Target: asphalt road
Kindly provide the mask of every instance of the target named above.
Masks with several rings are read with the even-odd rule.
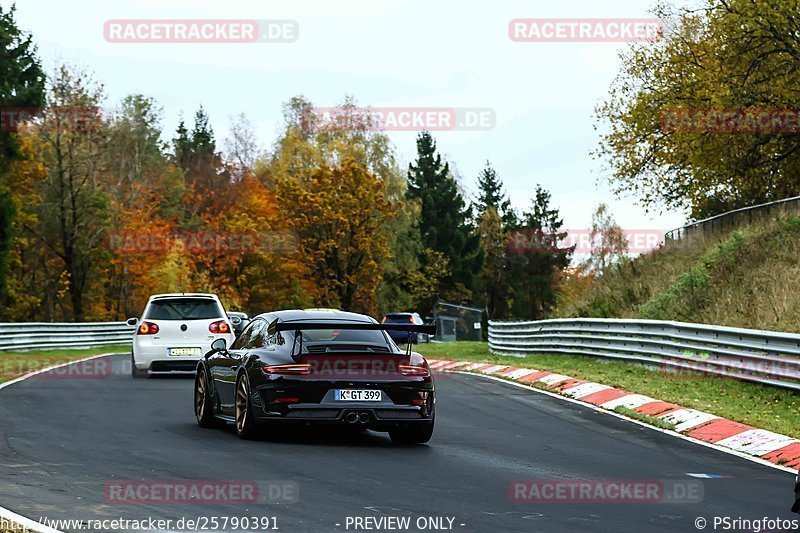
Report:
[[[393,446],[385,434],[368,432],[357,434],[306,430],[286,432],[250,442],[237,440],[232,430],[198,428],[192,412],[192,379],[132,380],[126,372],[126,356],[114,356],[112,374],[97,379],[73,378],[27,380],[0,391],[0,505],[33,519],[125,519],[246,516],[275,517],[281,532],[369,531],[347,527],[347,517],[411,516],[410,531],[417,531],[414,520],[420,517],[450,517],[453,531],[468,532],[537,531],[697,531],[693,523],[699,515],[711,521],[714,516],[798,519],[787,510],[791,506],[793,475],[676,438],[568,402],[477,376],[451,375],[438,378],[437,429],[429,446]],[[285,480],[298,484],[298,502],[289,504],[120,504],[107,501],[103,488],[115,480]],[[702,484],[702,503],[538,503],[510,501],[509,483],[530,479],[635,480],[669,480]],[[692,478],[689,473],[722,476],[710,479]]]

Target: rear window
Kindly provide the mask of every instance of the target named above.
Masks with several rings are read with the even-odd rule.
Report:
[[[216,301],[211,299],[187,298],[175,298],[177,299],[160,300],[152,301],[144,318],[156,320],[183,320],[223,318],[223,313],[221,307]]]
[[[410,315],[387,315],[384,320],[384,323],[392,324],[396,324],[400,323],[407,324],[412,323],[412,319]]]
[[[302,332],[303,338],[303,342],[324,342],[329,343],[346,342],[371,343],[369,344],[387,345],[386,339],[381,331],[373,330],[346,330],[326,329],[324,330],[307,330]]]

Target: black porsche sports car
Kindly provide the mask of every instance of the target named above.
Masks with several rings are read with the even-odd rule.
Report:
[[[290,310],[263,314],[254,318],[229,348],[224,341],[216,342],[197,366],[194,397],[195,412],[199,426],[210,427],[226,422],[235,424],[237,434],[242,438],[253,437],[258,425],[279,421],[286,422],[342,425],[355,428],[388,431],[394,443],[425,443],[432,437],[435,415],[435,389],[432,374],[425,357],[413,352],[400,350],[386,331],[435,334],[435,325],[382,324],[365,315],[332,310]]]

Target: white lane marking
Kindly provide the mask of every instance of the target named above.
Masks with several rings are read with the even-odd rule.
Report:
[[[562,391],[564,394],[574,398],[582,398],[594,393],[613,388],[609,386],[597,383],[590,382],[566,389]]]
[[[601,407],[611,410],[621,407],[632,409],[657,401],[655,399],[639,394],[628,394],[628,395],[615,399],[609,401],[602,404]]]
[[[727,438],[717,441],[717,444],[754,455],[762,456],[789,445],[800,441],[787,436],[760,429],[754,429],[745,431]]]
[[[681,409],[658,417],[661,419],[676,426],[675,431],[682,432],[713,420],[721,418],[712,414],[691,409]]]
[[[85,358],[47,367],[33,372],[28,373],[22,376],[6,382],[0,383],[0,390],[40,374],[59,369],[67,366],[114,355],[124,355],[124,353],[109,353],[107,354],[102,354],[91,356]]]
[[[538,381],[544,383],[548,385],[553,385],[573,378],[563,375],[553,373],[545,376],[537,380]]]
[[[583,406],[588,409],[624,420],[648,429],[709,448],[778,470],[793,474],[797,473],[796,469],[776,464],[766,460],[730,448],[726,448],[665,429],[659,428],[621,414],[614,411],[610,411],[594,405],[549,391],[533,387],[526,384],[507,380],[502,377],[487,376],[459,371],[453,373],[475,376],[479,376],[483,378],[497,381],[508,385],[521,388],[568,402]]]

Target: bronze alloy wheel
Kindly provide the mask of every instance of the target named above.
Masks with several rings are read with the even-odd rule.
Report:
[[[206,405],[206,398],[208,386],[207,380],[205,372],[200,372],[197,377],[195,391],[195,412],[198,422],[202,420],[204,417]]]
[[[249,383],[246,376],[242,374],[237,381],[235,403],[235,413],[236,431],[238,436],[243,439],[247,439],[251,438],[255,432],[255,423],[252,411],[252,406],[250,400],[250,392]]]

